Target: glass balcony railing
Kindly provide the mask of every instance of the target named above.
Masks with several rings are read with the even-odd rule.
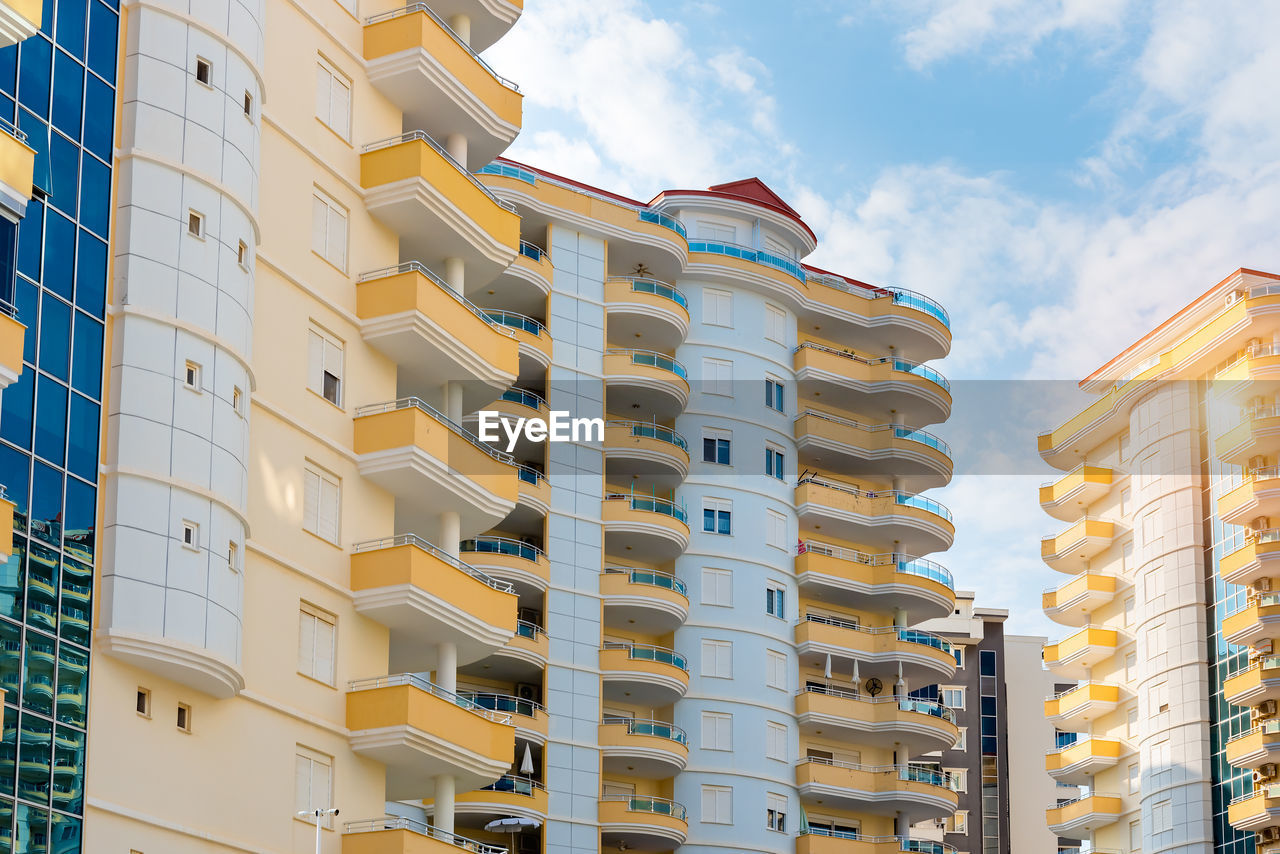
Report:
[[[539,791],[546,791],[543,784],[530,778],[511,775],[505,775],[489,785],[482,787],[481,791],[489,791],[511,793],[532,797]]]
[[[660,425],[650,423],[634,421],[611,421],[606,422],[606,426],[617,426],[628,427],[631,437],[644,438],[651,438],[677,446],[683,450],[688,451],[688,444],[686,439],[673,429]]]
[[[460,542],[460,551],[465,553],[496,554],[518,557],[530,561],[537,561],[543,554],[542,550],[536,546],[514,539],[503,537],[492,536],[468,539]]]
[[[422,12],[432,19],[437,25],[453,39],[456,44],[470,55],[475,62],[497,82],[514,91],[519,92],[518,85],[500,75],[477,53],[471,48],[467,41],[457,34],[444,20],[424,2],[412,2],[403,7],[383,12],[366,18],[365,23],[369,25],[415,12]]]
[[[496,309],[483,309],[484,313],[493,323],[510,328],[519,330],[540,337],[545,330],[544,325],[539,321],[519,313]]]
[[[808,416],[821,419],[866,432],[878,432],[891,429],[895,438],[919,443],[935,449],[947,456],[951,457],[951,449],[947,443],[933,434],[901,425],[889,424],[867,424],[818,410],[806,409],[799,413],[797,419]]]
[[[687,589],[685,583],[671,574],[655,570],[635,568],[607,567],[602,571],[606,574],[628,574],[630,583],[647,585],[672,590],[683,595],[687,595]]]
[[[803,836],[807,835],[860,841],[875,845],[897,845],[897,850],[903,852],[914,852],[914,854],[955,854],[956,849],[944,843],[934,841],[913,839],[907,837],[866,835],[856,830],[828,827],[811,824],[806,828],[802,829],[799,835]]]
[[[537,175],[531,171],[511,164],[496,162],[492,162],[476,170],[476,174],[489,174],[516,179],[535,186],[537,182]]]
[[[622,795],[604,795],[601,800],[608,802],[626,802],[628,811],[642,812],[671,817],[681,821],[687,821],[687,810],[682,804],[663,798]]]
[[[949,522],[953,521],[951,511],[939,502],[914,494],[893,490],[867,491],[854,486],[814,475],[808,475],[797,480],[797,487],[809,483],[868,499],[875,499],[892,496],[896,505],[916,508],[939,516]]]
[[[689,242],[689,251],[712,254],[741,259],[772,267],[788,274],[803,283],[807,282],[807,275],[802,265],[794,260],[777,254],[733,243],[697,240]]]
[[[530,391],[516,388],[512,388],[503,392],[501,399],[505,401],[520,404],[536,410],[541,410],[547,407],[545,400],[535,393]]]
[[[536,486],[541,482],[547,481],[544,474],[531,467],[526,465],[521,465],[517,470],[517,475],[520,481]]]
[[[601,722],[606,725],[616,725],[625,724],[628,735],[636,735],[653,736],[667,739],[688,746],[687,733],[681,728],[669,723],[655,720],[605,716]]]
[[[537,712],[546,711],[540,703],[510,695],[481,692],[458,692],[458,696],[470,701],[478,707],[494,711],[531,718],[535,717]]]
[[[652,512],[669,516],[681,522],[687,523],[687,510],[683,503],[677,505],[673,500],[642,495],[622,493],[623,494],[611,494],[605,495],[605,500],[626,500],[630,502],[630,509],[639,511]]]
[[[646,661],[653,661],[674,666],[688,672],[687,658],[671,649],[645,644],[618,643],[610,642],[604,645],[604,649],[609,650],[623,649],[627,651],[629,660]]]
[[[431,826],[410,818],[398,816],[386,816],[386,817],[349,822],[344,825],[345,834],[352,834],[393,830],[405,830],[443,842],[469,854],[507,854],[508,849],[504,847],[487,845]]]
[[[809,552],[820,554],[871,566],[896,564],[896,572],[904,573],[932,580],[954,590],[954,580],[950,571],[933,561],[896,554],[884,554],[874,555],[843,547],[835,546],[811,540],[798,542],[797,555]]]
[[[532,640],[536,640],[541,635],[545,635],[544,629],[536,624],[522,620],[518,620],[516,624],[516,634],[521,637]]]
[[[520,254],[533,260],[538,263],[547,256],[547,252],[536,245],[524,240],[520,240],[519,248]]]
[[[510,714],[486,708],[463,695],[455,693],[439,686],[415,674],[396,674],[387,676],[353,680],[348,683],[348,692],[356,692],[408,685],[432,695],[449,701],[488,720],[503,724],[511,724]]]
[[[946,328],[950,329],[950,322],[948,313],[934,300],[912,291],[894,288],[891,291],[894,304],[905,306],[928,314],[941,322]]]
[[[658,225],[673,231],[687,239],[687,230],[683,223],[678,219],[660,211],[649,208],[643,208],[638,211],[640,221]]]
[[[866,357],[851,351],[836,348],[810,341],[806,341],[796,348],[796,352],[805,349],[814,349],[852,360],[867,365],[878,365],[891,363],[893,370],[908,373],[925,379],[938,385],[946,391],[950,390],[949,381],[937,371],[927,366],[915,363],[896,357]]]
[[[649,278],[628,276],[611,276],[608,281],[629,281],[631,292],[651,294],[668,299],[687,309],[688,301],[684,293],[673,285],[659,280]]]
[[[508,582],[495,579],[454,557],[430,542],[414,534],[402,534],[389,537],[359,542],[353,545],[352,552],[357,553],[375,551],[409,545],[426,552],[490,587],[501,592],[514,593],[514,587]]]
[[[652,351],[633,349],[609,349],[605,351],[605,355],[622,355],[629,356],[631,364],[636,365],[653,367],[671,372],[682,378],[687,380],[688,376],[685,366],[670,356]]]
[[[860,702],[873,704],[884,703],[896,703],[899,711],[928,715],[954,724],[957,719],[953,710],[936,702],[906,697],[866,697],[857,691],[845,687],[817,684],[807,684],[801,693],[813,693],[855,700]]]
[[[805,613],[804,622],[813,622],[837,627],[871,635],[896,634],[898,640],[905,643],[921,644],[953,656],[952,647],[948,642],[928,632],[896,626],[874,627],[862,625],[856,621],[822,614]]]

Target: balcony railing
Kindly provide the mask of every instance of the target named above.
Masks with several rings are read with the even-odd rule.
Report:
[[[370,25],[386,20],[417,12],[423,12],[431,18],[495,80],[504,86],[519,93],[518,85],[500,75],[477,53],[441,18],[425,3],[416,2],[400,8],[380,13],[366,18],[366,24]]]
[[[27,134],[12,123],[6,119],[0,118],[0,131],[14,138],[20,142],[26,144],[27,140]]]
[[[611,276],[607,281],[629,281],[632,292],[653,294],[657,296],[666,298],[688,309],[688,300],[684,293],[671,284],[650,278],[631,276]]]
[[[1045,701],[1050,701],[1059,700],[1077,691],[1086,690],[1094,686],[1119,688],[1118,683],[1104,682],[1088,682],[1080,684],[1074,685],[1054,694],[1049,695],[1045,697]]]
[[[798,414],[797,419],[808,416],[821,419],[866,432],[878,432],[892,430],[894,438],[921,443],[937,450],[949,457],[951,456],[951,450],[948,444],[936,436],[925,431],[894,424],[867,424],[816,410],[806,409]]]
[[[626,802],[628,811],[645,812],[657,815],[668,816],[681,821],[687,821],[687,811],[683,805],[669,799],[653,797],[645,797],[629,795],[604,795],[600,800],[608,802]]]
[[[520,404],[536,410],[541,410],[547,407],[545,400],[540,396],[532,391],[516,388],[512,388],[503,392],[501,399],[505,401]]]
[[[505,177],[515,178],[531,185],[536,185],[538,176],[532,171],[514,165],[494,161],[476,170],[476,174],[490,174]]]
[[[631,364],[636,365],[653,367],[671,372],[682,378],[687,380],[688,376],[687,370],[684,365],[673,358],[664,354],[646,350],[636,349],[607,349],[604,355],[625,355],[630,357]]]
[[[663,212],[650,208],[640,208],[638,212],[640,221],[658,225],[673,231],[687,239],[687,231],[685,225],[677,218]]]
[[[807,281],[807,276],[803,266],[794,260],[777,254],[739,244],[720,241],[699,241],[689,241],[689,252],[696,252],[720,255],[754,262],[775,268],[790,275],[803,283]]]
[[[537,791],[545,791],[544,784],[531,778],[512,775],[504,775],[492,783],[481,788],[481,791],[488,791],[512,793],[532,797]]]
[[[416,408],[426,413],[449,428],[454,433],[493,459],[506,464],[515,465],[512,455],[496,450],[459,424],[450,419],[438,410],[415,396],[382,403],[368,405],[358,408],[355,414],[357,418],[410,408]]]
[[[545,630],[541,627],[531,622],[522,620],[518,620],[516,624],[516,634],[521,637],[532,640],[536,640],[540,634],[545,636]]]
[[[415,130],[364,145],[362,152],[368,153],[415,140],[424,141],[457,170],[476,188],[497,205],[515,214],[516,208],[512,203],[499,199],[485,186],[451,156],[446,149],[423,131]]]
[[[800,831],[799,836],[809,835],[861,841],[876,845],[891,844],[897,843],[899,851],[917,854],[954,854],[956,849],[944,843],[928,840],[921,840],[898,836],[885,836],[865,835],[857,831],[837,830],[810,825],[809,827]]]
[[[602,648],[606,650],[627,650],[629,660],[652,661],[671,665],[688,672],[687,659],[681,654],[669,649],[653,645],[616,642],[606,642]]]
[[[464,552],[508,555],[531,561],[537,561],[543,555],[543,551],[536,546],[514,539],[496,536],[487,536],[460,541],[460,551]]]
[[[896,357],[867,357],[848,351],[812,342],[805,342],[796,347],[796,352],[807,348],[829,353],[867,365],[877,365],[891,363],[893,370],[912,374],[933,382],[949,392],[949,381],[934,369]]]
[[[899,781],[920,783],[953,789],[958,785],[957,779],[949,773],[915,765],[897,765],[873,766],[816,757],[804,757],[797,761],[797,765],[816,764],[888,776],[895,776]]]
[[[520,465],[517,470],[517,476],[523,482],[535,485],[546,481],[546,476],[541,472],[527,465]]]
[[[854,690],[826,685],[806,685],[800,694],[813,693],[855,700],[866,703],[896,703],[900,711],[929,715],[955,724],[956,718],[953,710],[936,702],[928,701],[907,697],[866,697]]]
[[[459,697],[469,700],[478,707],[497,712],[501,712],[531,718],[535,717],[537,712],[544,712],[545,708],[540,703],[510,695],[482,692],[468,692],[458,692]]]
[[[950,571],[932,561],[899,554],[870,554],[851,549],[810,540],[798,542],[795,554],[800,555],[810,552],[853,562],[869,566],[896,565],[896,572],[917,576],[938,582],[950,589],[954,589],[954,580]]]
[[[440,277],[420,262],[410,261],[396,265],[382,268],[364,273],[359,276],[357,282],[362,283],[412,272],[416,272],[433,281],[447,295],[488,325],[495,326],[496,322],[483,310],[476,306],[464,296],[453,289]],[[512,338],[512,334],[504,329],[497,330]]]
[[[351,692],[355,692],[408,685],[437,697],[444,699],[479,716],[496,723],[512,724],[511,715],[486,708],[464,696],[445,689],[415,674],[397,674],[349,681],[347,689]]]
[[[535,245],[522,239],[519,244],[519,248],[520,254],[533,260],[538,263],[547,255],[546,251]]]
[[[619,500],[626,500],[630,502],[630,509],[639,511],[652,512],[669,516],[681,522],[687,523],[687,509],[683,503],[677,505],[673,500],[631,493],[609,493],[604,496],[606,501]]]
[[[813,622],[871,635],[896,635],[899,641],[924,645],[951,655],[953,654],[951,645],[941,638],[927,632],[898,626],[872,627],[862,625],[855,621],[813,613],[805,613],[803,622]]]
[[[616,426],[629,428],[631,437],[644,438],[651,438],[671,444],[688,452],[688,444],[686,439],[680,434],[671,428],[647,422],[620,420],[611,420],[606,422],[606,428],[610,426]]]
[[[685,583],[670,573],[654,570],[637,568],[617,567],[605,567],[602,574],[628,574],[630,583],[647,585],[672,590],[683,595],[687,595],[687,588]]]
[[[514,593],[514,588],[510,583],[493,578],[453,556],[433,544],[414,534],[404,534],[360,542],[353,545],[352,550],[355,553],[374,551],[408,545],[413,546],[426,552],[496,590],[507,593]]]
[[[537,337],[541,336],[545,330],[544,325],[535,319],[519,313],[498,309],[483,309],[484,313],[492,323],[529,333]]]
[[[952,518],[951,511],[939,502],[910,493],[893,490],[869,491],[814,475],[806,475],[797,481],[796,486],[811,483],[857,496],[872,499],[892,496],[896,505],[917,508],[938,515],[950,522]]]
[[[1114,799],[1118,800],[1120,796],[1115,794],[1105,793],[1089,792],[1073,798],[1060,800],[1048,805],[1046,809],[1057,809],[1079,803],[1094,797]],[[1250,797],[1250,795],[1245,795],[1244,798]],[[1240,797],[1235,800],[1240,800]]]
[[[605,716],[601,722],[606,725],[625,725],[629,735],[653,736],[667,739],[688,746],[687,733],[681,728],[671,723],[649,719],[639,719],[623,717]]]
[[[393,830],[407,830],[457,847],[472,854],[508,854],[508,848],[484,844],[431,826],[423,822],[400,816],[388,816],[380,818],[349,822],[345,823],[344,830],[347,834]]]

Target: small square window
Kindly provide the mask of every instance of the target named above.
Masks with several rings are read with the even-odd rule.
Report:
[[[232,398],[232,406],[234,411],[239,415],[243,416],[243,391],[238,387],[233,387]]]
[[[237,543],[233,542],[228,542],[228,569],[234,572],[239,572],[239,549]]]
[[[186,388],[199,392],[201,384],[201,368],[199,364],[191,361],[186,361],[184,369],[183,381]]]
[[[194,211],[189,211],[188,218],[188,231],[189,235],[199,238],[204,238],[204,218],[202,214]]]
[[[196,64],[195,74],[197,82],[207,86],[211,86],[212,62],[202,57],[197,57]]]
[[[766,406],[779,412],[784,412],[784,385],[781,381],[772,379],[765,379],[765,402]]]
[[[151,692],[147,689],[141,687],[137,689],[136,698],[136,710],[138,714],[149,718],[151,715]]]
[[[189,733],[191,732],[191,710],[190,705],[179,703],[177,707],[176,725],[179,730]]]
[[[198,537],[199,527],[196,523],[184,520],[182,524],[182,538],[184,547],[192,549],[199,549],[199,544]]]
[[[246,90],[244,94],[243,103],[243,110],[246,117],[252,120],[253,114],[253,97],[251,93]]]
[[[243,241],[239,241],[237,249],[237,263],[243,268],[247,269],[248,265],[248,249],[247,244]]]

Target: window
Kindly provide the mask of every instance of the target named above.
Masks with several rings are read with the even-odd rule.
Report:
[[[732,607],[732,574],[730,570],[715,568],[702,568],[702,604],[728,607]]]
[[[784,653],[768,650],[766,654],[766,684],[770,687],[782,690],[787,690],[787,659]]]
[[[781,586],[769,585],[766,589],[766,613],[772,616],[785,619],[785,591]]]
[[[765,381],[765,404],[766,406],[779,412],[784,412],[784,387],[782,381],[768,378]]]
[[[727,327],[732,327],[732,292],[711,288],[703,288],[703,324]]]
[[[1136,653],[1130,653],[1126,655],[1124,662],[1124,671],[1126,681],[1132,681],[1134,677],[1134,673],[1136,666]]]
[[[731,535],[731,514],[732,502],[724,499],[704,498],[703,503],[703,528],[704,532],[726,535]]]
[[[766,824],[768,829],[781,832],[786,832],[786,815],[788,808],[788,801],[785,796],[772,793],[767,793],[766,798]]]
[[[1128,626],[1132,625],[1136,606],[1136,602],[1134,597],[1127,597],[1124,602],[1124,625]]]
[[[1120,509],[1121,515],[1127,515],[1131,502],[1131,489],[1127,487],[1120,492]]]
[[[731,433],[728,431],[708,428],[703,430],[703,461],[729,466],[731,458]]]
[[[1129,846],[1132,852],[1140,851],[1142,847],[1142,838],[1141,819],[1130,822],[1129,827]]]
[[[702,675],[707,677],[724,678],[732,678],[732,643],[728,641],[711,640],[703,639],[702,644]]]
[[[298,672],[329,685],[334,683],[334,669],[336,625],[336,617],[303,602],[299,610],[299,635]]]
[[[703,393],[710,394],[732,396],[732,361],[710,358],[703,358]]]
[[[954,750],[963,751],[967,749],[967,727],[959,727],[959,735]]]
[[[304,472],[304,514],[303,525],[304,529],[332,543],[338,543],[340,488],[338,480],[327,473],[308,468]]]
[[[790,258],[794,257],[794,253],[790,246],[783,242],[767,234],[764,237],[764,247],[768,252]]]
[[[247,269],[248,265],[248,249],[247,244],[243,241],[239,241],[237,249],[237,262],[242,268]]]
[[[188,211],[188,233],[192,236],[203,239],[204,235],[204,216],[196,211]]]
[[[951,787],[954,791],[963,793],[967,791],[967,769],[952,768],[946,769],[951,781]]]
[[[951,648],[952,650],[952,654],[958,668],[963,668],[965,660],[965,648],[958,644],[953,643]]]
[[[138,714],[149,718],[151,715],[151,692],[147,689],[139,687],[136,693],[136,710]]]
[[[232,398],[232,406],[237,415],[243,416],[243,391],[238,387],[233,387]]]
[[[779,761],[786,762],[788,753],[787,744],[788,728],[783,724],[771,721],[766,723],[766,748],[765,752],[766,758]]]
[[[779,480],[784,480],[785,456],[782,450],[774,446],[767,445],[765,449],[765,474]]]
[[[308,387],[336,406],[341,407],[343,398],[344,352],[343,343],[322,330],[313,326],[309,332],[308,375]]]
[[[785,550],[787,549],[787,523],[785,515],[773,510],[766,510],[767,519],[766,540],[767,545]]]
[[[967,833],[967,821],[968,811],[961,810],[954,813],[948,821],[947,832],[960,834]]]
[[[706,240],[732,243],[736,241],[736,227],[704,220],[698,220],[697,225],[697,234],[700,239]]]
[[[228,542],[228,551],[227,566],[230,571],[235,572],[239,572],[239,546],[233,541]]]
[[[182,523],[182,538],[183,546],[190,549],[195,550],[199,550],[199,524],[185,519]]]
[[[253,116],[253,96],[247,89],[244,93],[243,102],[243,110],[245,117],[252,120]]]
[[[1130,446],[1130,436],[1128,431],[1124,431],[1119,438],[1118,446],[1119,456],[1121,461],[1127,460],[1129,456]]]
[[[200,392],[201,384],[201,366],[197,363],[190,361],[186,361],[184,368],[183,382],[186,388]]]
[[[1154,804],[1151,811],[1152,823],[1152,830],[1153,834],[1164,832],[1172,830],[1172,819],[1171,800],[1167,799]]]
[[[954,709],[963,709],[965,706],[965,689],[962,687],[941,687],[939,690],[940,701],[943,706]]]
[[[701,789],[702,822],[707,823],[730,824],[732,820],[732,789],[728,787],[703,785]]]
[[[196,81],[206,86],[211,86],[212,63],[207,59],[197,56],[195,70]]]
[[[1135,763],[1128,766],[1128,781],[1130,794],[1137,794],[1140,790],[1140,765]]]
[[[348,219],[346,209],[328,195],[316,190],[313,194],[313,221],[312,250],[340,270],[345,271],[346,267],[347,227]]]
[[[322,58],[317,65],[316,115],[320,120],[345,140],[349,139],[351,104],[351,89],[350,80]]]
[[[176,721],[176,725],[179,730],[187,733],[191,733],[191,708],[188,704],[179,703],[177,706]]]
[[[766,304],[765,321],[765,335],[768,340],[781,344],[786,344],[786,314],[784,310],[771,304]]]
[[[295,763],[295,812],[312,812],[318,809],[331,809],[332,789],[332,758],[298,746],[296,750]],[[332,827],[333,816],[323,818],[326,827]]]
[[[1133,559],[1133,543],[1130,541],[1124,544],[1122,548],[1122,570],[1127,572],[1134,568]]]
[[[1127,717],[1126,736],[1130,738],[1137,737],[1138,711],[1136,708],[1129,710]]]
[[[732,715],[727,713],[711,712],[702,712],[702,748],[707,750],[728,751],[732,750]]]

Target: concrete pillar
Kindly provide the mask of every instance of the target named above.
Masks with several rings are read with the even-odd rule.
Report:
[[[907,627],[907,617],[906,612],[903,608],[895,608],[893,616],[894,626],[899,627]]]
[[[452,834],[454,830],[455,796],[455,778],[450,775],[440,775],[435,778],[434,808],[433,812],[434,828]]]
[[[440,400],[441,410],[446,417],[456,423],[460,423],[463,416],[463,388],[460,382],[454,381],[442,384],[440,388]]]
[[[459,557],[460,533],[460,515],[455,511],[444,511],[440,517],[440,542],[438,546],[453,558]]]
[[[894,425],[903,426],[903,416],[896,410],[890,410],[890,423]]]
[[[445,273],[444,280],[446,285],[456,293],[460,295],[465,294],[465,267],[463,259],[454,257],[445,258]]]
[[[466,135],[457,133],[447,135],[445,142],[445,147],[451,157],[463,168],[467,168],[468,142]]]
[[[904,492],[908,491],[906,488],[906,478],[899,476],[892,477],[892,489],[896,492]]]
[[[457,659],[456,645],[450,642],[442,642],[437,645],[437,655],[438,661],[436,671],[436,682],[437,686],[452,693],[456,691]]]
[[[470,17],[465,14],[458,14],[448,18],[448,25],[459,38],[470,47],[471,37],[471,26]]]

